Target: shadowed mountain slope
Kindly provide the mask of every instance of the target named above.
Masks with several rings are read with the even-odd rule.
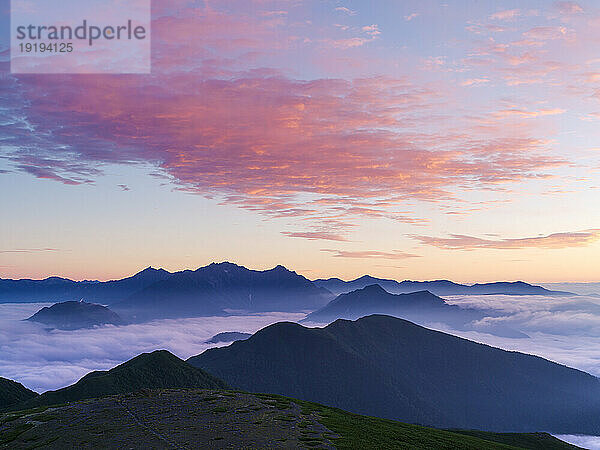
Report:
[[[509,352],[424,328],[407,321],[387,316],[373,315],[355,321],[339,320],[324,328],[308,328],[292,323],[279,323],[262,329],[247,340],[235,342],[227,347],[209,350],[187,361],[206,370],[235,387],[256,392],[272,392],[318,402],[359,413],[446,428],[470,428],[483,430],[528,432],[541,430],[567,434],[600,434],[600,381],[586,373],[533,356],[515,352]]]
[[[29,400],[38,396],[37,393],[26,388],[22,384],[5,378],[0,377],[0,410]]]

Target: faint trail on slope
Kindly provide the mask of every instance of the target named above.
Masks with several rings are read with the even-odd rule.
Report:
[[[128,406],[122,399],[116,399],[120,406],[122,406],[127,412],[134,420],[134,421],[154,435],[166,443],[171,447],[184,450],[186,448],[172,442],[166,437],[152,428],[141,420]]]

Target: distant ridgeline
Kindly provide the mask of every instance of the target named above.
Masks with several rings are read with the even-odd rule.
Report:
[[[480,320],[486,317],[491,317],[502,314],[496,311],[488,310],[470,309],[448,304],[441,298],[427,291],[421,291],[404,294],[390,294],[377,284],[347,293],[341,294],[325,306],[309,314],[301,323],[327,324],[337,319],[347,319],[354,320],[364,316],[375,314],[383,314],[401,318],[422,324],[443,323],[455,329],[462,330],[474,330],[505,337],[518,338],[528,338],[529,336],[504,324]]]
[[[377,284],[390,293],[401,294],[426,290],[438,296],[453,295],[533,295],[558,296],[571,296],[575,294],[569,292],[553,291],[544,288],[519,281],[515,282],[498,282],[468,285],[455,283],[447,280],[425,281],[413,281],[407,280],[400,282],[393,280],[376,278],[366,275],[354,280],[344,281],[338,278],[318,279],[313,281],[316,285],[327,289],[336,295],[350,292],[358,289],[362,289],[370,285]]]
[[[330,292],[315,285],[306,278],[280,266],[264,271],[251,270],[229,263],[219,263],[200,268],[194,271],[188,270],[172,273],[159,269],[148,268],[132,277],[108,282],[74,281],[58,278],[51,278],[44,280],[0,280],[0,302],[60,302],[83,299],[87,302],[92,302],[107,305],[122,318],[129,321],[140,321],[154,319],[217,315],[227,315],[226,309],[253,312],[276,311],[294,312],[319,309],[334,297]]]
[[[143,321],[161,318],[174,318],[231,314],[233,312],[250,313],[271,311],[294,312],[315,311],[323,307],[338,294],[346,293],[372,285],[378,285],[391,293],[410,293],[426,290],[437,295],[497,294],[524,295],[571,295],[567,293],[548,290],[521,282],[477,284],[470,286],[458,284],[448,281],[435,281],[423,282],[384,280],[366,276],[347,282],[337,279],[312,281],[282,266],[263,271],[252,270],[230,263],[211,264],[198,269],[171,273],[161,269],[148,268],[131,277],[107,282],[87,281],[78,282],[62,278],[54,277],[43,280],[14,280],[0,279],[0,302],[66,302],[83,300],[90,304],[106,305],[125,322]],[[107,324],[118,320],[114,316]]]

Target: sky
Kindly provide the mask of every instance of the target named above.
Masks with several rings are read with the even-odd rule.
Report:
[[[43,278],[54,274],[76,279],[111,279],[127,276],[149,266],[179,270],[227,260],[260,270],[282,264],[310,278],[337,276],[346,279],[365,274],[398,279],[450,279],[461,282],[520,280],[535,282],[592,282],[600,279],[600,209],[597,205],[600,189],[600,7],[592,1],[379,1],[227,0],[211,1],[157,0],[152,2],[151,74],[70,75],[10,74],[9,1],[0,2],[0,278]]]

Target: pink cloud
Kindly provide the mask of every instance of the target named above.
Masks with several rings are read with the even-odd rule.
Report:
[[[341,241],[347,241],[347,239],[340,235],[330,232],[323,232],[316,231],[312,232],[282,232],[283,235],[290,237],[298,238],[302,238],[310,240],[318,240]]]
[[[327,252],[332,253],[334,257],[345,258],[368,259],[388,259],[393,260],[420,257],[419,255],[404,252],[397,250],[391,252],[375,251],[349,251],[330,249],[321,249],[322,252]]]
[[[572,1],[559,1],[554,4],[561,14],[568,15],[577,14],[583,12],[583,8],[577,3]]]
[[[27,248],[25,249],[4,250],[0,250],[0,254],[15,253],[30,253],[49,252],[56,252],[61,250],[54,248]]]
[[[410,224],[425,224],[425,220],[396,208],[408,199],[441,203],[456,200],[456,186],[482,190],[502,184],[547,176],[546,172],[565,162],[547,155],[547,142],[531,136],[515,137],[514,129],[472,127],[469,119],[454,113],[451,122],[444,115],[458,107],[445,99],[452,97],[443,83],[416,82],[413,75],[302,79],[272,66],[267,59],[304,44],[303,33],[283,34],[289,16],[284,9],[256,6],[256,14],[244,13],[241,3],[232,3],[231,11],[206,7],[190,8],[185,3],[158,2],[153,27],[153,74],[148,76],[22,77],[0,86],[7,110],[21,120],[6,125],[8,158],[16,169],[68,184],[93,182],[103,164],[151,164],[180,189],[201,194],[271,217],[340,220],[339,229],[324,230],[334,236],[351,227],[356,217],[378,217]],[[357,47],[380,36],[379,26],[373,24],[352,30],[364,41],[337,42],[344,48]],[[465,85],[486,84],[488,76],[469,78]],[[317,204],[305,199],[329,197],[331,204]],[[431,66],[449,66],[444,58],[432,58]],[[497,56],[507,50],[498,44],[489,53]],[[324,36],[328,43],[335,43],[338,36]],[[518,107],[522,118],[530,110]],[[514,69],[511,74],[534,75]],[[306,233],[322,233],[321,228]]]
[[[511,9],[509,10],[505,10],[494,13],[490,16],[490,19],[495,20],[511,20],[517,17],[522,13],[519,9]]]
[[[592,229],[584,231],[556,233],[545,236],[518,238],[494,239],[484,239],[466,235],[453,234],[448,238],[414,235],[409,236],[423,244],[445,249],[471,250],[484,248],[493,249],[523,249],[528,248],[551,249],[560,249],[586,246],[596,241],[600,240],[600,229]]]

